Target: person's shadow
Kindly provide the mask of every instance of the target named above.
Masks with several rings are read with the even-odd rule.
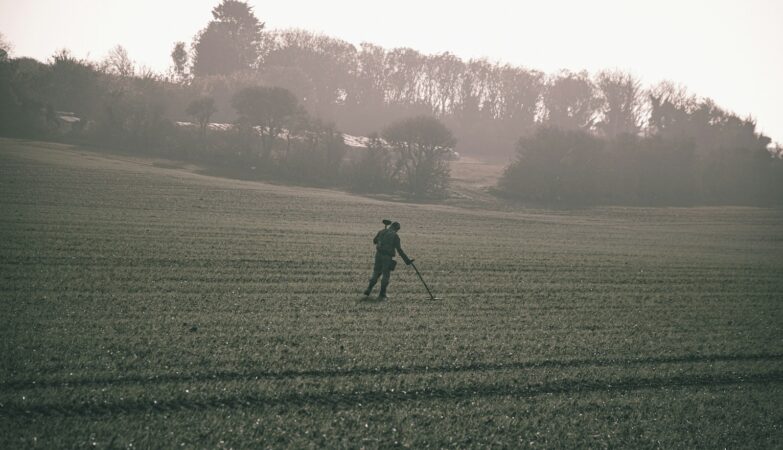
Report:
[[[382,303],[386,303],[388,301],[387,300],[379,298],[378,296],[366,296],[362,295],[357,299],[357,303],[372,304]]]

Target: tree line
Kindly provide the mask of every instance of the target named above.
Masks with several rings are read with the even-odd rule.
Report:
[[[454,132],[445,141],[463,153],[504,160],[517,153],[499,185],[497,192],[529,201],[590,203],[763,203],[779,198],[780,163],[768,150],[770,139],[756,132],[752,119],[738,117],[706,99],[696,99],[682,88],[665,82],[646,90],[632,74],[609,70],[596,73],[562,71],[554,74],[478,59],[465,61],[449,53],[428,56],[409,48],[386,49],[366,42],[357,47],[345,41],[300,30],[267,30],[247,2],[224,0],[212,10],[213,19],[189,43],[177,42],[172,50],[172,65],[168,74],[158,77],[144,71],[127,76],[133,68],[120,47],[96,68],[116,85],[118,77],[139,89],[158,92],[145,96],[129,88],[109,90],[112,101],[135,99],[135,108],[146,107],[152,119],[149,125],[140,120],[127,126],[147,128],[141,133],[131,133],[123,142],[136,146],[141,136],[166,132],[156,129],[156,113],[173,120],[191,120],[200,123],[198,137],[180,152],[221,151],[221,145],[208,128],[209,121],[237,124],[237,128],[250,128],[236,97],[238,92],[251,87],[279,87],[289,92],[296,111],[286,115],[285,125],[253,125],[260,128],[259,153],[274,173],[285,170],[270,163],[292,158],[310,128],[368,136],[380,129],[359,159],[347,157],[353,167],[364,167],[365,172],[346,175],[343,161],[332,179],[353,180],[365,190],[405,189],[409,191],[425,189],[403,177],[414,172],[403,169],[413,154],[398,149],[393,155],[383,155],[393,140],[389,129],[416,118],[423,119],[437,136],[435,122]],[[252,139],[245,136],[222,146],[224,153],[248,154]],[[441,161],[432,166],[437,178],[448,178],[448,166]],[[392,178],[365,176],[375,163]],[[67,107],[74,110],[99,94],[93,93]],[[443,193],[446,183],[439,181],[424,190]],[[50,63],[53,72],[64,55],[56,55]],[[288,165],[291,176],[302,168]]]
[[[101,61],[93,62],[76,58],[66,50],[58,51],[46,64],[30,58],[9,58],[4,46],[0,58],[0,135],[65,141],[202,163],[214,172],[241,178],[274,180],[307,185],[334,186],[365,192],[390,193],[413,197],[438,197],[443,195],[449,178],[447,159],[453,152],[454,140],[450,131],[432,116],[413,116],[389,123],[365,142],[364,148],[353,149],[345,144],[343,134],[333,125],[308,112],[293,92],[282,87],[265,85],[242,77],[189,83],[185,83],[137,67],[122,47],[115,48]],[[215,91],[226,93],[228,105],[217,104]],[[217,123],[213,120],[220,112],[231,117],[228,123]],[[221,88],[208,91],[205,86]]]
[[[426,55],[409,48],[386,49],[366,42],[357,47],[345,41],[300,30],[263,31],[264,24],[250,17],[253,12],[242,2],[226,1],[214,13],[214,21],[193,40],[189,66],[180,64],[182,79],[195,84],[210,78],[240,74],[285,87],[297,94],[308,111],[334,121],[343,130],[364,135],[385,123],[416,114],[432,114],[453,130],[460,152],[491,158],[506,158],[517,150],[498,187],[498,193],[527,200],[559,203],[692,204],[770,204],[781,200],[780,148],[770,151],[770,139],[757,132],[754,120],[728,112],[710,100],[696,98],[681,87],[665,81],[645,90],[636,76],[616,70],[605,70],[591,76],[586,72],[562,71],[554,74],[478,59],[465,61],[450,53]],[[227,54],[235,64],[226,65]]]

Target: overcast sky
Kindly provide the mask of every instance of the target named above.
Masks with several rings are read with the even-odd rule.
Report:
[[[449,51],[464,58],[483,57],[552,73],[562,68],[594,72],[606,68],[619,68],[633,73],[647,85],[666,79],[686,85],[693,94],[713,98],[718,104],[741,115],[755,117],[761,130],[779,142],[783,141],[783,0],[574,0],[506,1],[400,0],[380,2],[371,0],[298,0],[250,1],[256,14],[268,29],[301,28],[337,37],[358,45],[365,40],[388,48],[407,46],[428,54]],[[76,56],[99,60],[115,45],[122,44],[137,63],[161,71],[166,70],[174,41],[189,41],[211,18],[210,11],[220,0],[0,0],[0,31],[13,46],[13,56],[30,56],[44,61],[59,48],[69,48]]]

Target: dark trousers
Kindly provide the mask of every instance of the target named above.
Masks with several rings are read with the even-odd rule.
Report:
[[[370,293],[380,277],[381,281],[381,293],[382,295],[386,293],[386,289],[390,281],[390,275],[393,263],[393,258],[390,256],[376,251],[374,266],[373,267],[373,273],[366,292]]]

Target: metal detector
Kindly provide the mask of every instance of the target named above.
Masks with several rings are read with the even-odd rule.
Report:
[[[414,263],[411,261],[410,265],[413,267],[418,277],[421,281],[423,284],[429,295],[431,300],[443,300],[440,298],[434,297],[428,286],[421,275]]]

